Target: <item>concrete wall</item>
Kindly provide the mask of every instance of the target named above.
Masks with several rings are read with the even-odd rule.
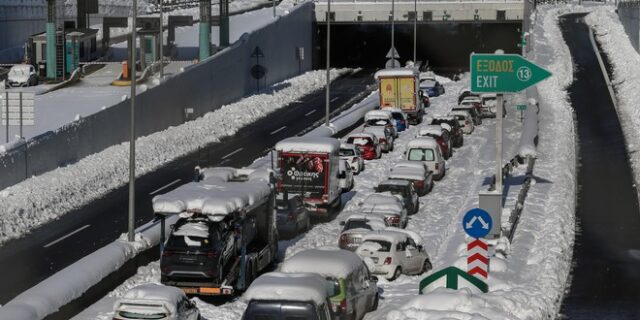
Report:
[[[251,54],[257,45],[262,49],[264,56],[259,62],[267,68],[267,75],[260,85],[272,84],[297,75],[311,69],[313,14],[313,4],[306,3],[270,24],[250,34],[245,34],[230,47],[168,80],[161,85],[138,95],[136,101],[137,136],[147,135],[183,123],[185,119],[184,108],[193,108],[196,116],[200,116],[254,92],[256,88],[256,80],[251,77],[250,70],[255,63],[255,58],[251,58]],[[24,147],[0,156],[0,189],[10,186],[23,180],[27,176],[38,175],[61,166],[73,163],[88,155],[101,151],[108,147],[128,140],[129,112],[130,102],[127,100],[114,106],[66,126],[55,132],[37,137],[29,141],[26,159]],[[303,61],[297,60],[296,51],[300,46],[304,48],[305,57]]]
[[[0,37],[0,63],[10,63],[19,62],[23,55],[23,51],[22,47],[30,35],[44,31],[46,18],[46,6],[44,0],[1,0],[0,5]]]
[[[639,43],[640,45],[640,2],[634,1],[622,1],[618,3],[617,13],[618,11],[619,18],[629,38],[632,45],[636,51],[640,52]]]

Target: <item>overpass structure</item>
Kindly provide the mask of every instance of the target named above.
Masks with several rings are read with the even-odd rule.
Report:
[[[400,0],[394,2],[394,16],[395,23],[413,23],[415,16],[418,23],[447,23],[454,22],[471,23],[475,22],[482,23],[496,23],[503,22],[508,23],[521,22],[523,18],[524,0],[476,0],[442,1],[432,1],[418,0],[414,5],[414,1]],[[351,1],[341,0],[331,1],[331,23],[355,24],[362,23],[389,23],[392,16],[392,1],[386,0],[381,1],[373,0],[362,1],[358,0]],[[326,24],[327,8],[327,0],[321,0],[315,4],[316,21],[321,24]]]

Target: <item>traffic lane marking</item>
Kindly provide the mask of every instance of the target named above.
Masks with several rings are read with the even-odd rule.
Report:
[[[334,97],[334,98],[330,100],[330,102],[334,102],[336,100],[340,98],[338,97]]]
[[[91,225],[88,224],[62,237],[58,238],[58,239],[47,244],[43,246],[43,248],[47,248],[56,244],[86,229],[90,227]]]
[[[242,147],[222,157],[221,159],[223,159],[223,160],[228,158],[243,150],[243,148]]]
[[[181,179],[176,179],[168,184],[159,188],[154,191],[153,191],[148,195],[153,195],[160,192],[160,191],[164,190],[181,181]]]
[[[307,117],[316,112],[318,111],[315,109],[313,110],[312,110],[306,113],[305,116]]]
[[[287,126],[283,126],[271,132],[270,135],[273,135],[285,129],[286,127]]]

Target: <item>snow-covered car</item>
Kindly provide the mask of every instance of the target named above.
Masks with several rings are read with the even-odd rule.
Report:
[[[354,174],[358,174],[364,170],[364,160],[361,154],[360,150],[356,145],[345,143],[341,143],[340,150],[340,155],[341,159],[346,160],[350,166]]]
[[[436,97],[441,95],[445,93],[445,90],[443,85],[438,82],[435,78],[431,77],[428,77],[423,80],[421,80],[420,85],[420,89],[424,92],[430,97]]]
[[[452,147],[457,148],[462,147],[464,143],[464,135],[462,127],[457,119],[453,117],[436,117],[431,120],[430,124],[435,125],[440,125],[444,129],[448,131],[450,138]]]
[[[357,254],[364,258],[370,258],[373,262],[375,266],[372,273],[384,275],[389,280],[395,280],[402,274],[414,275],[423,273],[430,270],[432,266],[428,255],[424,249],[421,238],[414,232],[393,228],[388,228],[384,230],[370,232],[363,236],[363,241],[356,251]]]
[[[310,216],[306,208],[302,196],[287,193],[288,199],[284,199],[284,193],[278,193],[276,200],[276,220],[278,233],[281,235],[285,235],[294,236],[303,231],[310,230]]]
[[[380,110],[373,110],[369,111],[365,114],[364,127],[375,126],[380,126],[388,128],[394,138],[398,138],[398,131],[396,127],[396,122],[392,115],[392,113],[386,109]]]
[[[15,65],[11,67],[7,76],[7,87],[26,87],[36,85],[38,84],[38,78],[34,65],[23,64],[21,65]]]
[[[112,319],[116,320],[149,319],[178,320],[200,320],[200,313],[195,303],[188,299],[186,295],[182,290],[175,287],[161,285],[148,283],[140,285],[131,289],[121,298],[116,301],[113,308],[114,312]]]
[[[395,196],[399,197],[403,202],[408,214],[414,214],[418,212],[419,208],[419,201],[417,192],[414,186],[412,181],[406,180],[389,180],[381,181],[375,189],[376,193],[383,193],[388,192]]]
[[[271,272],[258,277],[247,290],[242,298],[248,303],[241,320],[295,319],[324,320],[331,319],[329,300],[331,293],[327,289],[326,280],[317,273],[293,273]]]
[[[456,111],[451,111],[447,114],[457,119],[465,134],[472,134],[475,128],[474,123],[472,117],[469,113],[468,111],[463,111],[460,110]]]
[[[454,111],[468,111],[471,116],[474,123],[474,125],[481,125],[482,123],[481,107],[475,107],[474,104],[464,104],[469,100],[466,100],[460,105],[452,108],[451,110]]]
[[[413,182],[415,188],[419,196],[424,196],[433,189],[433,174],[424,163],[417,161],[402,161],[391,168],[387,179],[398,180],[407,180]]]
[[[409,128],[409,123],[407,117],[407,116],[401,109],[391,108],[387,108],[386,111],[390,112],[393,119],[395,120],[397,132],[402,132]]]
[[[445,160],[441,153],[440,148],[436,140],[430,137],[420,137],[412,140],[407,144],[405,154],[405,160],[414,161],[420,161],[426,164],[430,171],[434,172],[434,180],[440,180],[446,175],[446,165]]]
[[[388,192],[386,193],[373,193],[367,196],[363,202],[359,204],[360,206],[360,212],[364,214],[374,214],[383,216],[386,222],[391,226],[405,228],[408,222],[407,210],[402,200]]]
[[[386,127],[378,126],[363,127],[363,132],[372,134],[376,136],[379,142],[382,151],[386,153],[394,150],[394,139],[393,135],[390,130]]]
[[[297,253],[282,263],[280,272],[289,273],[317,273],[326,279],[326,284],[332,294],[329,298],[334,319],[362,319],[366,313],[377,309],[379,297],[377,284],[378,278],[371,275],[368,267],[358,254],[350,251],[334,248],[324,247],[315,249],[308,249]]]
[[[354,178],[352,170],[349,164],[346,160],[340,159],[338,176],[339,180],[339,184],[342,192],[347,192],[353,189],[354,185]]]
[[[340,222],[342,229],[339,238],[339,247],[342,249],[353,251],[362,243],[362,236],[370,231],[381,230],[389,226],[382,216],[380,216],[373,214],[360,214],[356,213],[348,216],[345,220]]]
[[[434,138],[440,147],[442,153],[445,159],[449,159],[452,155],[452,147],[450,146],[450,142],[446,137],[448,137],[448,131],[445,137],[444,132],[446,131],[442,126],[436,125],[428,125],[420,128],[416,136],[417,137],[429,137]]]
[[[482,116],[485,117],[495,118],[497,111],[496,104],[497,106],[497,95],[494,93],[485,93],[478,96],[481,100],[482,112]],[[502,104],[503,112],[503,117],[507,116],[506,115],[506,109],[504,99]]]
[[[468,89],[463,89],[459,92],[458,97],[458,104],[460,104],[465,98],[470,97],[479,97],[479,95],[475,93],[473,93]]]
[[[382,149],[379,143],[377,136],[370,133],[363,132],[359,133],[355,133],[349,134],[346,138],[346,143],[356,145],[360,150],[363,159],[368,160],[379,159],[382,154]]]

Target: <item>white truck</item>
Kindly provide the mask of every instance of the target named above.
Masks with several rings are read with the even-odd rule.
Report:
[[[339,180],[345,178],[340,170],[340,141],[332,138],[316,138],[294,137],[277,142],[276,146],[279,174],[277,186],[278,192],[286,194],[298,194],[302,196],[308,211],[321,216],[327,216],[341,208],[341,189]]]
[[[423,93],[419,88],[419,73],[416,69],[408,68],[395,68],[391,69],[384,69],[376,72],[374,76],[378,83],[379,87],[380,109],[391,108],[401,109],[407,116],[411,124],[417,124],[422,122],[422,118],[425,112],[423,101]]]
[[[153,208],[156,215],[164,216],[176,214],[180,216],[163,247],[160,266],[162,284],[179,287],[187,294],[202,295],[232,295],[247,288],[253,280],[273,262],[276,256],[278,239],[276,225],[274,176],[272,170],[262,169],[237,169],[227,168],[196,169],[196,181],[184,185],[170,192],[153,198]]]

